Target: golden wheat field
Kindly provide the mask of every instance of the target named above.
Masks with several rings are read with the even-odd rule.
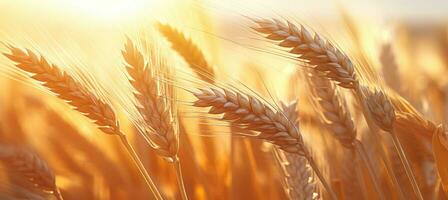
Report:
[[[384,200],[395,199],[440,200],[448,198],[448,127],[444,126],[448,118],[448,3],[442,0],[412,1],[322,0],[316,1],[294,0],[41,0],[0,0],[0,199],[104,200],[183,199],[281,200],[285,199],[304,200],[326,199],[335,200]]]

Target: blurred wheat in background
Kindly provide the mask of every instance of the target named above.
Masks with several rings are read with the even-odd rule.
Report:
[[[0,8],[0,199],[75,199],[116,200],[139,199],[300,199],[354,199],[409,199],[442,200],[448,198],[448,131],[445,123],[448,119],[448,3],[444,1],[369,1],[339,0],[303,1],[279,0],[275,1],[159,0],[1,0]]]

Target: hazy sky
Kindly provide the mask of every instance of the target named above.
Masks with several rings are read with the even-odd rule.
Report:
[[[415,18],[448,18],[448,1],[444,0],[378,0],[374,1],[362,0],[357,1],[353,0],[351,1],[346,1],[345,5],[350,6],[350,3],[353,4],[353,8],[358,8],[370,14],[373,14],[371,7],[376,7],[376,9],[387,15],[392,16],[399,16]]]
[[[348,0],[223,0],[122,0],[44,0],[40,1],[32,0],[0,0],[0,11],[15,9],[19,10],[28,5],[31,9],[37,6],[41,7],[42,11],[55,8],[55,5],[64,12],[76,11],[77,10],[82,12],[89,11],[97,15],[114,13],[118,16],[123,13],[137,9],[142,9],[149,10],[156,5],[167,4],[167,3],[174,4],[181,2],[184,4],[189,2],[200,5],[196,2],[207,2],[205,8],[217,13],[225,13],[231,11],[247,14],[250,13],[268,13],[279,12],[297,16],[330,17],[338,15],[336,5],[340,4],[350,11],[353,15],[372,18],[402,18],[426,20],[443,19],[448,19],[448,0]]]
[[[232,7],[236,10],[248,10],[250,7],[253,10],[269,12],[273,10],[278,12],[287,10],[290,13],[294,13],[300,15],[310,15],[331,17],[333,15],[338,15],[336,8],[335,10],[337,4],[341,4],[352,13],[358,16],[373,17],[386,17],[416,19],[426,20],[443,19],[448,19],[448,0],[361,0],[271,0],[228,0],[226,1],[210,0],[211,2],[228,7]],[[226,2],[224,3],[216,3],[218,2]]]

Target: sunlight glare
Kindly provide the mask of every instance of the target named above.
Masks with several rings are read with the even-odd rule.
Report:
[[[148,11],[152,10],[163,1],[156,0],[111,0],[113,1],[107,0],[66,0],[70,7],[80,11],[91,17],[96,17],[110,19],[117,19],[129,17],[137,14],[143,11],[143,10]]]

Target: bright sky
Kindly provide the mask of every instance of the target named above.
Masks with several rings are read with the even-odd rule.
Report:
[[[335,13],[334,7],[339,1],[346,7],[350,9],[350,12],[369,17],[376,17],[379,15],[390,17],[422,18],[426,19],[443,18],[448,19],[448,1],[444,0],[377,0],[373,1],[367,0],[274,0],[270,1],[266,0],[229,0],[225,1],[215,0],[204,0],[201,2],[209,2],[213,10],[215,5],[219,5],[216,9],[221,10],[226,8],[237,11],[244,11],[248,10],[260,12],[271,10],[280,11],[287,10],[292,13],[318,14],[320,16],[330,16]],[[67,12],[75,11],[87,15],[99,17],[117,18],[132,14],[139,11],[145,10],[149,12],[154,11],[153,8],[168,2],[176,2],[172,0],[47,0],[43,1],[27,0],[0,0],[0,11],[9,10],[19,10],[25,7],[32,9],[43,8],[43,11],[48,10],[61,9],[58,11]],[[189,1],[194,4],[200,1],[196,0],[180,0],[184,3]]]
[[[335,7],[338,3],[342,4],[346,8],[354,15],[368,17],[385,17],[402,18],[427,20],[442,19],[448,19],[448,1],[444,0],[373,0],[375,1],[367,0],[275,0],[271,1],[265,0],[248,0],[238,1],[232,0],[236,2],[245,2],[245,4],[254,6],[265,7],[267,10],[272,9],[279,11],[287,10],[292,13],[299,13],[303,12],[309,15],[316,14],[320,16],[326,16],[339,15],[336,13]]]

